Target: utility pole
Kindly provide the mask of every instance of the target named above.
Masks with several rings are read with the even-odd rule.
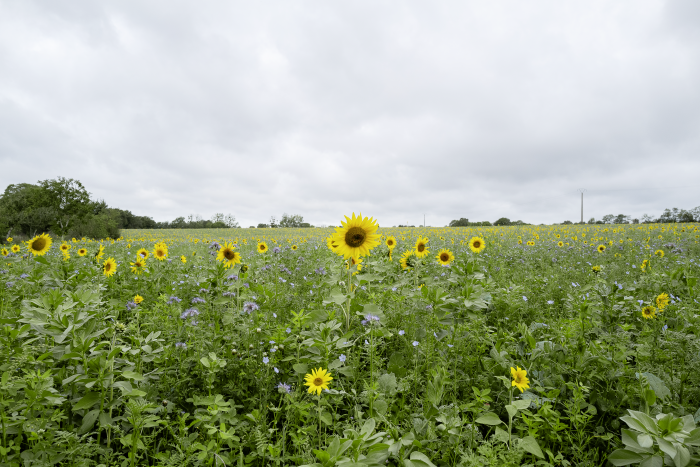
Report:
[[[578,190],[581,194],[581,224],[583,224],[583,195],[587,190],[582,188]]]
[[[424,229],[425,227],[425,213],[424,215]]]

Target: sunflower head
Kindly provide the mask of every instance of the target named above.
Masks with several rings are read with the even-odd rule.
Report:
[[[421,258],[429,254],[429,250],[427,248],[427,244],[429,240],[426,236],[426,238],[419,236],[414,246],[414,252],[417,257]]]
[[[338,245],[334,250],[337,254],[342,255],[346,260],[351,257],[358,258],[362,256],[366,256],[370,254],[370,250],[379,245],[379,236],[376,232],[379,226],[373,218],[362,217],[362,215],[357,216],[353,213],[351,218],[345,216],[346,221],[341,221],[342,226],[337,228],[333,236],[334,242]]]
[[[446,249],[442,249],[436,257],[438,261],[438,263],[444,266],[448,265],[454,260],[454,256],[450,251]]]
[[[351,265],[353,266],[357,265],[357,270],[352,274],[353,276],[357,274],[362,268],[362,258],[352,258],[348,261],[345,261],[346,265],[346,269],[349,269]]]
[[[652,319],[656,317],[656,308],[650,305],[648,305],[642,309],[642,317],[646,319]]]
[[[62,252],[66,252],[72,247],[66,243],[62,243],[60,247],[60,249]]]
[[[400,263],[403,269],[409,269],[415,266],[415,254],[414,250],[406,250],[402,255],[400,259]]]
[[[111,257],[104,261],[103,266],[103,274],[108,277],[109,277],[113,276],[116,271],[117,265],[115,259]]]
[[[82,257],[83,255],[84,257],[87,253],[87,249],[85,248],[80,248],[78,251],[78,255]]]
[[[662,293],[656,297],[655,301],[659,312],[662,312],[665,307],[670,303],[670,298],[668,294],[666,293]]]
[[[396,246],[396,240],[394,236],[390,236],[386,238],[385,243],[387,247],[391,250],[393,250]]]
[[[291,247],[292,250],[295,251],[298,249],[298,246],[295,244],[294,243]]]
[[[2,248],[2,250],[0,250],[0,254],[2,254],[2,256],[7,256],[9,255],[9,251],[5,248]]]
[[[259,253],[265,253],[268,249],[268,247],[266,243],[264,242],[258,242],[257,247],[258,254]]]
[[[137,251],[137,256],[139,256],[143,258],[144,260],[148,258],[149,256],[149,252],[144,248],[142,248]]]
[[[484,240],[480,237],[472,237],[469,242],[469,247],[473,253],[479,253],[485,249],[485,244]],[[529,241],[528,244],[530,243]]]
[[[665,254],[663,250],[660,249],[655,251],[654,255],[660,258],[663,258]]]
[[[309,387],[308,389],[308,393],[320,395],[323,389],[329,389],[328,383],[333,379],[328,371],[322,368],[313,369],[311,373],[305,375],[305,385]]]
[[[153,253],[154,257],[160,261],[162,261],[166,259],[168,254],[167,245],[161,242],[158,242],[154,247]]]
[[[141,296],[137,294],[133,299],[133,302],[137,304],[139,304],[144,301],[144,298]]]
[[[238,252],[234,251],[235,246],[232,244],[227,242],[222,245],[217,255],[217,261],[222,261],[225,267],[228,268],[232,266],[241,262],[241,256]]]
[[[601,267],[598,265],[594,265],[596,266],[592,266],[591,269],[593,272],[597,274],[598,273],[601,271]]]
[[[187,261],[187,260],[186,256],[182,255],[180,259],[182,263],[186,263]]]
[[[521,369],[518,365],[517,369],[512,367],[510,369],[511,371],[512,383],[511,387],[517,387],[522,392],[529,388],[529,381],[527,377],[527,370]]]
[[[95,260],[98,261],[104,256],[104,248],[102,244],[100,244],[97,252],[95,255]]]
[[[42,256],[48,251],[52,243],[52,240],[48,234],[44,233],[43,234],[36,236],[27,242],[27,248],[33,255],[37,255]]]
[[[558,247],[563,247],[564,243],[561,241],[560,240],[557,244]]]

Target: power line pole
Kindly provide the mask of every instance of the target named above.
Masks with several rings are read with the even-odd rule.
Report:
[[[578,190],[581,194],[581,224],[583,224],[583,195],[587,190],[582,188]]]
[[[425,213],[424,215],[424,229],[425,227]]]

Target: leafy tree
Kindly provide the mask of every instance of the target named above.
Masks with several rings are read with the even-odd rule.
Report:
[[[566,221],[562,222],[562,225],[572,225],[573,223],[569,220],[564,220]]]
[[[512,225],[510,219],[503,217],[495,221],[494,224],[496,226],[505,226]]]
[[[291,215],[284,213],[279,223],[279,227],[290,228],[299,228],[303,222],[303,217],[297,214]]]
[[[609,224],[613,223],[613,221],[615,218],[616,217],[612,214],[609,214],[602,217],[602,223]]]
[[[260,223],[257,226],[257,228],[269,228],[270,226],[268,224]]]
[[[469,220],[466,218],[461,218],[458,220],[452,220],[449,225],[451,227],[466,227],[470,225]]]

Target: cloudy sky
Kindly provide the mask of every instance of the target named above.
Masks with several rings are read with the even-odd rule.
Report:
[[[0,187],[62,176],[80,180],[92,195],[114,206],[163,221],[190,214],[233,213],[243,226],[266,222],[272,214],[299,213],[311,224],[337,224],[343,215],[360,211],[387,226],[408,223],[441,226],[458,217],[493,221],[502,216],[538,224],[580,218],[580,188],[586,188],[584,218],[608,214],[659,215],[665,207],[693,208],[700,203],[700,0],[559,1],[354,1],[350,2],[114,1],[60,1],[0,0]]]

